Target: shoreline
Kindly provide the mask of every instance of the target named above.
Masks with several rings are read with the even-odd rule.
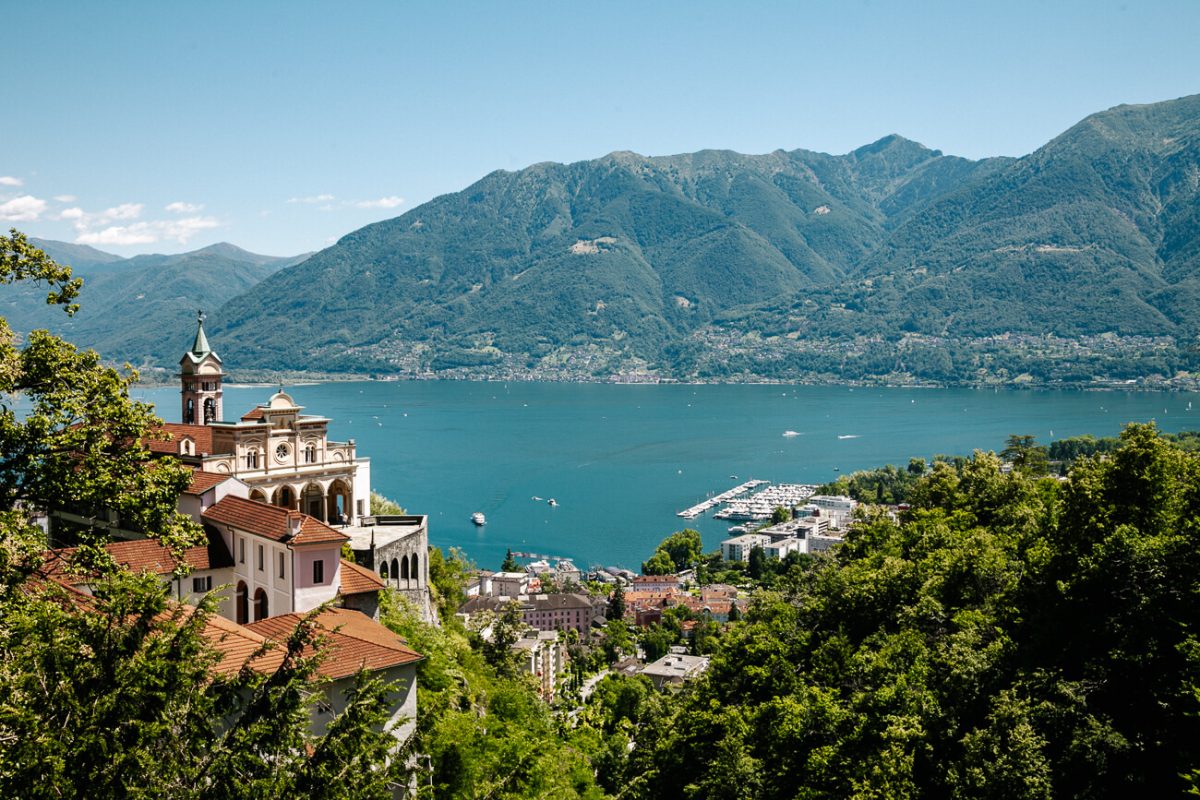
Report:
[[[229,388],[268,388],[307,386],[330,383],[356,383],[429,382],[576,384],[627,386],[658,386],[669,385],[692,386],[748,386],[753,385],[904,389],[987,389],[1013,391],[1044,391],[1067,390],[1105,392],[1127,391],[1169,393],[1200,392],[1200,377],[1161,379],[1141,378],[1132,383],[1123,381],[1061,382],[1043,383],[1027,381],[995,382],[954,382],[847,380],[819,380],[804,378],[789,380],[773,378],[730,380],[673,379],[645,380],[622,380],[620,375],[585,378],[560,378],[527,376],[449,375],[401,375],[382,377],[360,374],[337,374],[285,373],[268,380],[247,376],[224,384]],[[138,389],[158,389],[178,386],[173,375],[171,380],[138,381],[131,386]]]

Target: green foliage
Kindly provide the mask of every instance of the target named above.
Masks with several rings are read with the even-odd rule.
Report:
[[[1005,448],[1000,454],[1002,458],[1013,464],[1014,468],[1035,476],[1048,474],[1048,449],[1038,445],[1033,436],[1012,434],[1007,438]]]
[[[217,244],[193,252],[176,255],[144,255],[126,259],[58,242],[42,242],[40,246],[51,248],[54,258],[65,257],[86,280],[88,301],[67,325],[67,321],[30,301],[35,299],[32,289],[16,287],[6,291],[16,303],[7,309],[12,327],[23,333],[42,328],[69,338],[78,345],[94,349],[118,364],[123,361],[174,371],[179,355],[179,340],[163,332],[176,330],[181,338],[194,323],[195,308],[213,310],[278,271],[304,258],[271,258],[250,253],[228,244]]]
[[[430,547],[428,555],[429,582],[431,597],[442,619],[451,617],[466,600],[466,586],[475,571],[475,566],[461,549],[451,547],[447,556],[438,547]]]
[[[507,677],[500,675],[478,650],[472,648],[468,634],[454,615],[444,616],[438,626],[427,624],[394,592],[387,591],[382,602],[382,622],[403,636],[426,657],[418,667],[420,696],[414,752],[422,754],[416,761],[415,783],[419,797],[524,799],[529,797],[600,798],[591,767],[578,742],[564,741],[549,707],[539,699],[527,676]]]
[[[619,581],[614,588],[606,610],[606,619],[610,620],[620,620],[624,618],[626,609],[626,605],[624,595],[624,588]]]
[[[692,529],[685,529],[670,535],[659,544],[651,558],[642,564],[642,573],[646,575],[662,575],[671,574],[689,568],[699,561],[702,555],[702,544],[699,532]]]
[[[662,550],[656,550],[652,555],[650,559],[643,563],[641,570],[643,575],[666,575],[675,572],[675,565],[668,553]]]
[[[406,513],[404,508],[394,501],[373,490],[370,495],[370,513],[372,516],[391,515],[403,515]]]
[[[921,459],[911,459],[906,469],[900,469],[892,465],[840,476],[834,481],[818,488],[818,493],[848,496],[863,503],[894,505],[907,502],[910,491],[925,471],[925,462]]]
[[[1193,600],[1200,587],[1200,459],[1146,426],[1130,426],[1106,458],[1079,461],[1064,484],[1020,470],[1003,474],[999,457],[978,451],[971,459],[940,461],[911,487],[911,509],[898,524],[882,514],[867,514],[833,556],[799,563],[781,579],[778,592],[760,591],[746,616],[721,638],[708,673],[682,693],[622,714],[636,744],[620,767],[630,797],[1075,797],[1178,796],[1200,766],[1191,743],[1199,738],[1200,611]]]
[[[521,567],[514,557],[511,548],[506,550],[506,554],[500,568],[500,572],[521,572]]]
[[[172,459],[152,460],[142,442],[161,425],[146,406],[128,398],[129,378],[101,366],[95,353],[80,351],[42,330],[29,335],[23,350],[16,347],[5,320],[0,322],[0,681],[0,796],[41,798],[208,797],[391,797],[390,784],[404,781],[404,759],[396,757],[396,741],[386,729],[391,687],[360,674],[344,708],[319,737],[310,733],[311,706],[322,689],[317,673],[322,642],[310,617],[283,643],[279,667],[266,674],[250,669],[212,672],[220,660],[205,629],[218,600],[210,594],[193,609],[170,602],[169,587],[153,574],[134,576],[116,566],[103,548],[114,511],[123,527],[143,531],[176,551],[196,543],[200,527],[175,511],[176,499],[188,482],[188,471]],[[69,531],[81,543],[73,567],[94,570],[93,596],[82,595],[45,578],[38,569],[47,543],[40,529],[27,523],[30,512],[69,510],[90,521]],[[41,280],[54,285],[49,301],[70,307],[80,283],[15,233],[0,242],[0,281]],[[18,392],[27,400],[28,413],[18,418],[10,404]]]

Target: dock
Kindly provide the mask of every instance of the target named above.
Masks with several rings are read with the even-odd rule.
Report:
[[[768,481],[752,479],[722,493],[682,511],[677,512],[677,516],[686,519],[693,519],[700,516],[710,509],[727,502],[761,485],[769,483]]]

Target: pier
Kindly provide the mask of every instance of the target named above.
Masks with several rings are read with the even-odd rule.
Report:
[[[720,494],[706,500],[683,511],[677,512],[677,516],[686,519],[693,519],[703,514],[710,509],[715,507],[768,482],[769,481],[752,479]]]

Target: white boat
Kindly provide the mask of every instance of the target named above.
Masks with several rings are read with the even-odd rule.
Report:
[[[547,501],[549,506],[557,506],[558,504],[556,500],[557,499],[551,498]]]
[[[486,524],[486,520],[485,515],[481,512],[476,512],[471,515],[471,520],[475,525],[479,526],[483,526]]]
[[[800,433],[793,430],[787,430],[781,435],[788,438],[795,437],[801,435]]]

